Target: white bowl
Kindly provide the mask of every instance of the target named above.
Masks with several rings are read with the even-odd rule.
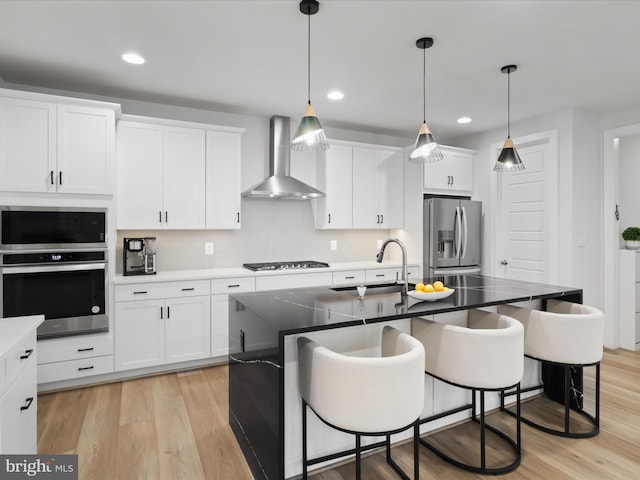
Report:
[[[446,298],[453,294],[455,291],[455,289],[449,289],[449,290],[438,292],[431,292],[427,293],[423,292],[418,292],[414,290],[408,292],[408,295],[412,298],[423,301],[435,301]]]

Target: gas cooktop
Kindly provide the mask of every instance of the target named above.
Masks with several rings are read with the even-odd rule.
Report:
[[[255,263],[247,263],[243,264],[244,268],[254,271],[285,270],[305,269],[312,268],[324,268],[329,267],[328,263],[313,261],[295,261],[291,262],[277,262]]]

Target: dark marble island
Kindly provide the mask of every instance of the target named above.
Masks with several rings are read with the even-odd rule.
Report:
[[[360,300],[355,289],[321,287],[271,291],[231,295],[229,313],[229,421],[255,478],[275,479],[294,478],[301,473],[300,448],[302,434],[299,420],[300,409],[297,386],[297,365],[295,339],[301,334],[328,341],[342,350],[364,355],[381,325],[388,324],[407,330],[410,318],[461,313],[469,309],[509,303],[535,302],[543,308],[545,299],[559,298],[578,303],[583,302],[581,289],[502,279],[473,274],[438,278],[455,291],[450,297],[433,302],[420,301],[394,293],[376,293],[385,289],[369,288],[364,299]],[[342,433],[329,439],[330,434],[314,443],[310,438],[310,449],[325,453],[336,450],[336,445],[345,445],[351,440]],[[322,425],[315,425],[319,432]]]

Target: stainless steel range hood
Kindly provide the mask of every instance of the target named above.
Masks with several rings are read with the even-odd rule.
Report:
[[[242,197],[278,198],[303,200],[308,199],[325,197],[324,193],[304,183],[290,175],[290,118],[276,115],[270,118],[269,165],[269,177],[242,193]]]

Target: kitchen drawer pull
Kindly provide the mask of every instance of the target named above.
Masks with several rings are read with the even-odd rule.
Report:
[[[344,277],[345,281],[347,279],[353,279],[356,277],[354,276],[346,276]]]
[[[34,397],[29,397],[25,399],[26,403],[26,404],[20,407],[20,411],[23,411],[29,409],[34,400]]]
[[[191,288],[184,288],[180,289],[184,292],[185,291],[193,291],[196,289],[193,287],[189,287]]]
[[[159,221],[161,224],[162,220],[162,213],[163,212],[159,211]]]
[[[60,171],[59,174],[59,185],[62,185],[63,184],[62,177],[62,171]]]
[[[25,354],[21,355],[20,358],[21,360],[26,359],[28,359],[34,351],[33,349],[27,349],[29,350],[25,350]]]
[[[226,287],[230,288],[236,288],[240,287],[240,284],[231,284]]]
[[[86,367],[78,367],[77,371],[84,371],[94,369],[94,366],[90,366]]]
[[[165,223],[168,223],[168,213],[169,212],[165,211]]]
[[[240,223],[240,212],[237,212],[237,223]]]
[[[329,212],[328,217],[328,224],[331,224],[331,215]]]
[[[54,185],[54,171],[52,171],[54,170],[50,171],[50,184],[53,185]]]
[[[149,292],[147,291],[135,291],[134,290],[133,295],[146,294]]]
[[[170,317],[170,308],[171,307],[167,306],[167,319],[171,318]]]
[[[90,347],[86,348],[83,348],[77,349],[77,352],[82,352],[93,351],[94,349],[94,347]]]
[[[163,313],[163,307],[160,307],[160,318],[162,319],[164,318]]]
[[[376,277],[383,277],[386,275],[384,274],[376,274]]]

